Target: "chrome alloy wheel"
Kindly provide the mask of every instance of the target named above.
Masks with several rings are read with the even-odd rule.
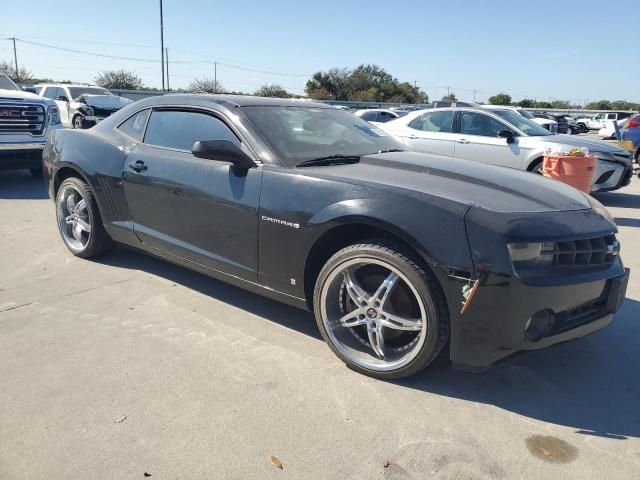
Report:
[[[64,241],[71,250],[77,252],[83,251],[86,247],[89,241],[92,227],[86,201],[78,190],[72,186],[68,185],[58,192],[56,204],[56,211],[59,229]]]
[[[321,289],[320,306],[323,325],[334,346],[346,357],[358,366],[377,371],[388,371],[400,368],[409,363],[420,353],[427,336],[427,310],[417,290],[403,273],[387,262],[372,258],[355,258],[338,265],[328,276]]]

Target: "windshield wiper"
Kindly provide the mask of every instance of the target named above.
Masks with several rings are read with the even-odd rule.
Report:
[[[356,163],[360,160],[360,156],[348,155],[337,154],[323,157],[320,157],[304,161],[297,165],[295,167],[316,166],[334,165],[345,164],[351,164]]]

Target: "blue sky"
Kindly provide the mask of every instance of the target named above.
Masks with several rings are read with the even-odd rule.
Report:
[[[460,99],[485,98],[502,90],[519,99],[525,96],[541,100],[570,99],[575,102],[605,98],[640,101],[640,2],[636,0],[609,2],[591,0],[571,1],[471,0],[423,1],[334,1],[310,2],[290,1],[164,0],[165,40],[171,61],[170,70],[172,87],[186,86],[193,77],[213,77],[213,61],[285,75],[274,75],[218,65],[218,80],[229,90],[253,91],[263,83],[278,83],[301,95],[308,73],[337,66],[352,67],[360,63],[377,63],[402,81],[414,81],[434,99],[444,95],[449,85]],[[18,61],[40,76],[91,83],[96,71],[124,68],[136,71],[148,86],[160,86],[158,0],[114,0],[95,2],[69,0],[20,2],[0,0],[0,38],[14,36],[26,41],[103,54],[150,60],[145,62],[112,59],[64,52],[18,41]],[[12,59],[12,44],[0,39],[0,59]]]

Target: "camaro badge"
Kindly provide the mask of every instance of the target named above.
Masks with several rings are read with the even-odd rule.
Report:
[[[289,227],[296,229],[300,229],[300,224],[298,223],[289,222],[284,220],[279,219],[262,215],[261,220],[266,221],[277,224]]]

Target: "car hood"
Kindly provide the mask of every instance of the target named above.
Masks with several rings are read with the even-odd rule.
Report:
[[[300,168],[320,176],[330,175],[334,180],[367,185],[375,188],[400,190],[410,194],[425,194],[446,199],[471,206],[477,206],[497,212],[546,212],[590,209],[590,205],[585,196],[579,191],[563,183],[530,173],[517,170],[469,161],[412,152],[396,152],[363,156],[358,164]]]
[[[613,144],[596,139],[592,139],[584,137],[580,137],[569,135],[558,134],[558,135],[541,136],[537,138],[544,142],[559,144],[580,148],[585,147],[594,152],[605,152],[620,155],[627,156],[628,152]]]
[[[119,109],[133,102],[128,99],[121,97],[113,95],[93,95],[87,94],[79,97],[76,101],[83,101],[88,105],[94,107],[100,108],[115,109]]]
[[[43,104],[49,104],[53,105],[55,103],[53,101],[32,93],[31,92],[21,91],[12,90],[0,89],[0,99],[5,100],[29,101],[36,102]]]

